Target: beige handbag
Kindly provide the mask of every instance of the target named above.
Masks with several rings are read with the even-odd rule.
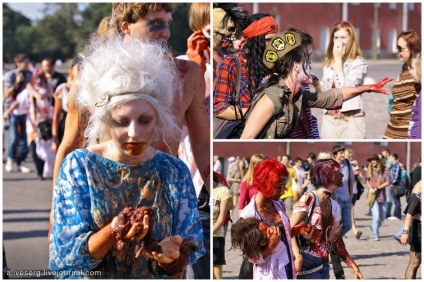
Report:
[[[376,197],[377,191],[374,194],[369,191],[368,194],[367,203],[369,207],[372,207],[374,203],[374,201]],[[380,184],[381,176],[378,176],[377,182],[377,186],[381,185]]]

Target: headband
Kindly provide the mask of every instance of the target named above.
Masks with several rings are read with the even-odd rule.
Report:
[[[299,33],[286,31],[278,33],[270,40],[266,46],[263,57],[263,63],[268,69],[272,69],[276,61],[280,58],[286,55],[287,53],[301,45],[301,39]]]
[[[272,16],[266,16],[252,23],[246,28],[242,31],[242,35],[244,39],[242,41],[240,45],[241,45],[247,40],[253,37],[261,35],[270,34],[278,32],[278,25],[275,20]]]

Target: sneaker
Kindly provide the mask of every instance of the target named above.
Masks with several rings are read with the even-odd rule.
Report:
[[[400,219],[394,216],[392,216],[387,219],[392,221],[395,220],[400,220]]]
[[[373,237],[372,240],[375,241],[379,241],[379,237]]]
[[[11,172],[13,169],[13,159],[8,157],[6,163],[5,168],[6,172]]]
[[[27,167],[26,167],[23,165],[19,165],[18,168],[20,172],[25,173],[30,173],[31,171],[31,169]]]

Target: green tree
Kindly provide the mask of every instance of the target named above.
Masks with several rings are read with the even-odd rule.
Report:
[[[86,6],[84,10],[80,14],[82,18],[79,31],[80,32],[80,36],[83,40],[87,38],[90,34],[95,33],[97,29],[99,24],[103,18],[107,16],[111,17],[112,3],[91,3]]]
[[[32,47],[33,54],[38,62],[45,57],[50,56],[57,59],[65,60],[74,56],[77,44],[80,40],[78,34],[79,27],[76,21],[78,14],[78,3],[58,3],[56,4],[46,4],[45,13],[45,17],[37,22],[34,28],[34,32],[37,38]]]
[[[179,55],[186,53],[187,45],[187,38],[191,35],[192,31],[189,27],[188,20],[188,16],[191,3],[176,3],[172,5],[174,8],[173,21],[171,25],[171,37],[169,43],[174,51]]]
[[[23,34],[23,30],[26,30],[25,34],[31,34],[31,21],[27,18],[21,14],[10,9],[10,8],[7,4],[3,4],[3,61],[8,63],[12,63],[14,58],[17,53],[26,53],[30,56],[31,48],[26,47],[28,45],[22,44],[22,40],[27,39],[21,37]],[[22,32],[17,32],[19,28]]]

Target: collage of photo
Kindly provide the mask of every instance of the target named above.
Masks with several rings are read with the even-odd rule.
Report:
[[[421,2],[396,3],[364,2],[295,2],[281,1],[233,3],[212,1],[159,3],[15,2],[2,1],[3,23],[3,156],[2,207],[3,279],[185,279],[192,280],[381,279],[422,279],[421,254],[421,157],[422,153],[421,96]]]

